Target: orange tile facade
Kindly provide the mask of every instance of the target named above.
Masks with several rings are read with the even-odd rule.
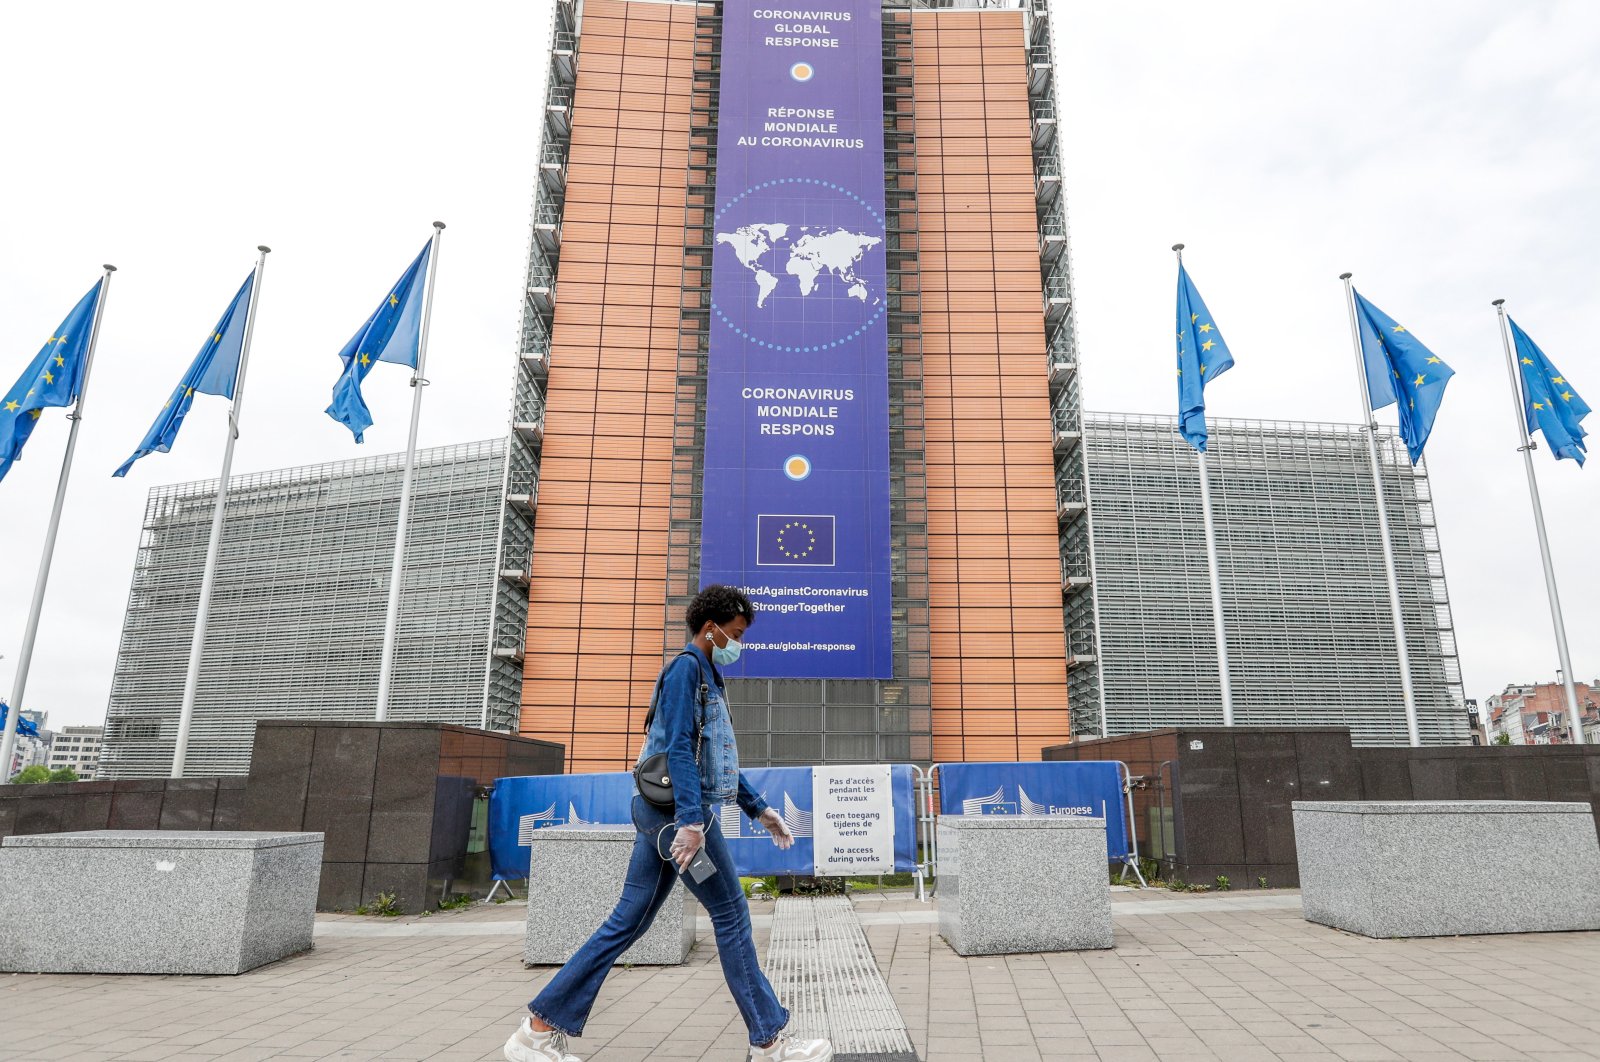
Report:
[[[1037,759],[1043,745],[1069,740],[1061,578],[1034,192],[1022,12],[1016,11],[918,13],[913,34],[928,486],[934,753],[935,761]]]
[[[521,733],[566,744],[569,771],[625,770],[638,750],[643,713],[666,648],[682,640],[682,627],[665,628],[666,549],[680,285],[682,277],[695,8],[691,5],[588,0],[582,26],[535,535]],[[1068,741],[1067,686],[1022,20],[1013,12],[918,12],[915,23],[915,94],[924,352],[935,761],[1037,759],[1042,746]]]
[[[695,8],[687,5],[591,0],[585,6],[574,109],[531,578],[521,732],[566,744],[570,772],[624,769],[637,752],[645,707],[663,659],[669,483],[682,271]]]

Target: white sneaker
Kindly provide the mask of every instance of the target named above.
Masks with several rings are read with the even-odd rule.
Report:
[[[751,1047],[749,1058],[750,1062],[831,1062],[834,1056],[834,1050],[829,1039],[801,1039],[791,1035],[783,1034],[772,1044],[766,1047]]]
[[[503,1053],[508,1062],[581,1062],[576,1056],[567,1053],[567,1039],[565,1034],[554,1030],[541,1032],[532,1029],[530,1019],[524,1018],[517,1030],[506,1042]]]

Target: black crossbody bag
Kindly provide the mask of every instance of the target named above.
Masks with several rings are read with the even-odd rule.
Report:
[[[636,766],[633,773],[638,791],[645,801],[659,810],[669,813],[676,809],[667,753],[663,751],[642,759]],[[699,669],[701,681],[699,685],[695,726],[694,753],[697,770],[699,765],[708,695],[708,690],[703,669]],[[667,668],[663,668],[656,685],[643,728],[647,736],[654,719],[657,703]],[[685,650],[678,656],[694,656]]]

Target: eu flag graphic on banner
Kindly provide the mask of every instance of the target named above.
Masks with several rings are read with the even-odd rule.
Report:
[[[1529,434],[1539,430],[1557,459],[1572,458],[1582,467],[1586,454],[1586,431],[1580,424],[1591,410],[1565,377],[1526,333],[1508,316],[1524,386],[1526,424]]]
[[[45,408],[70,406],[76,401],[82,386],[95,311],[104,281],[100,280],[84,296],[50,337],[0,402],[0,480],[17,459]]]
[[[1391,317],[1355,292],[1359,333],[1371,406],[1376,410],[1392,403],[1397,405],[1401,432],[1413,465],[1419,460],[1431,431],[1448,382],[1455,372]]]
[[[831,567],[835,564],[835,517],[830,515],[764,515],[757,516],[757,566],[808,566]]]
[[[1204,387],[1234,364],[1230,351],[1198,291],[1180,261],[1177,301],[1177,341],[1179,401],[1179,430],[1186,441],[1197,450],[1205,452],[1208,436],[1205,417]]]
[[[123,478],[137,460],[151,453],[169,452],[197,393],[218,395],[232,400],[237,378],[248,314],[248,305],[255,275],[252,271],[216,325],[208,334],[195,358],[134,453],[112,475]]]
[[[339,355],[345,367],[333,390],[333,401],[325,412],[351,430],[357,443],[363,442],[364,432],[373,422],[361,392],[361,386],[374,361],[385,361],[415,368],[418,362],[424,285],[432,242],[430,241]]]
[[[725,583],[744,588],[761,614],[730,677],[892,678],[889,462],[889,308],[885,190],[881,5],[875,0],[842,0],[802,19],[789,12],[745,3],[726,5],[723,17],[721,83],[739,88],[719,96],[701,547],[701,584]]]

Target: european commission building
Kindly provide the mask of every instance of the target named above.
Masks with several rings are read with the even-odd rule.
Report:
[[[1406,745],[1407,734],[1396,673],[1396,649],[1365,434],[1356,426],[1211,419],[1208,461],[1235,723],[1254,726],[1348,725],[1357,744]],[[1090,589],[1099,618],[1099,659],[1074,672],[1074,693],[1098,682],[1110,733],[1219,722],[1221,701],[1196,456],[1175,430],[1175,418],[1088,415],[1086,429],[1095,577]],[[1412,472],[1403,442],[1394,433],[1379,432],[1380,454],[1422,741],[1427,744],[1466,743],[1468,736],[1450,608],[1425,465]]]
[[[439,548],[409,555],[395,717],[485,724],[563,743],[574,772],[629,767],[661,662],[684,643],[683,606],[702,584],[744,586],[759,612],[728,685],[743,759],[753,765],[1029,759],[1062,740],[1221,718],[1194,460],[1167,420],[1083,416],[1049,6],[1045,0],[973,3],[843,0],[812,8],[633,0],[556,0],[510,429],[503,444],[429,458],[461,487],[448,503],[418,504],[413,533]],[[1213,485],[1239,722],[1348,725],[1362,743],[1399,743],[1406,732],[1363,436],[1353,427],[1223,422],[1213,427]],[[243,770],[250,719],[276,715],[364,718],[375,697],[377,640],[399,479],[391,463],[272,474],[230,497],[223,572],[189,761],[192,772]],[[202,553],[206,484],[153,492],[105,737],[108,772],[162,773],[169,759]],[[1424,741],[1462,741],[1456,656],[1426,481],[1383,436],[1383,464]],[[325,506],[352,537],[349,556],[316,529]],[[228,564],[237,564],[238,603],[228,606]]]

